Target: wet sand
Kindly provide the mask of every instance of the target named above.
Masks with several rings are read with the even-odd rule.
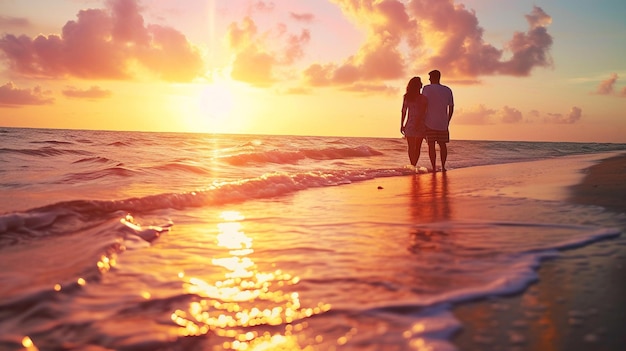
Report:
[[[453,308],[454,315],[462,322],[463,328],[453,340],[459,350],[575,350],[626,350],[626,254],[626,238],[623,234],[618,238],[597,243],[581,248],[562,252],[559,258],[543,262],[538,272],[539,280],[521,294],[466,303]],[[568,187],[567,200],[575,204],[599,206],[622,216],[620,228],[626,229],[626,181],[626,155],[618,155],[592,165],[583,171],[584,177],[578,184]]]

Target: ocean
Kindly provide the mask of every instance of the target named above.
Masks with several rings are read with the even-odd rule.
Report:
[[[536,270],[542,260],[558,256],[559,251],[618,237],[622,218],[603,209],[552,201],[507,196],[502,184],[477,183],[458,194],[454,210],[445,201],[425,202],[454,185],[454,171],[490,165],[565,159],[626,151],[626,144],[482,141],[451,140],[444,183],[434,184],[430,174],[418,174],[407,166],[406,142],[400,138],[374,138],[166,133],[0,128],[0,349],[87,350],[456,350],[451,338],[461,327],[449,307],[463,301],[520,292],[536,280]],[[386,189],[354,188],[384,179],[399,179],[414,203],[392,196],[380,198]],[[425,142],[418,165],[430,168]],[[525,176],[523,167],[519,174],[502,177],[512,182]]]

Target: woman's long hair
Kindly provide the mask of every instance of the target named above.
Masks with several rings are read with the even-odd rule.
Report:
[[[405,99],[409,100],[410,101],[415,101],[417,100],[421,90],[422,86],[421,78],[416,76],[416,77],[411,78],[408,83],[406,88]]]

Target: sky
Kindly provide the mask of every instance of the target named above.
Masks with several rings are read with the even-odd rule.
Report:
[[[437,68],[442,74],[441,83],[452,88],[456,108],[449,128],[453,140],[499,140],[601,142],[626,142],[626,3],[622,0],[298,0],[0,0],[0,126],[7,127],[335,136],[400,137],[401,100],[410,77],[419,76],[426,85],[429,71]]]

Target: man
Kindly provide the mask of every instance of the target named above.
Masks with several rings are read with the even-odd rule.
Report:
[[[446,171],[445,166],[447,158],[447,144],[449,141],[449,132],[448,127],[454,111],[453,95],[451,89],[444,85],[440,84],[441,73],[437,70],[429,71],[429,79],[431,83],[423,88],[422,94],[428,98],[428,108],[425,119],[427,141],[429,150],[429,155],[432,167],[432,171],[436,173],[436,155],[435,142],[439,145],[442,167],[442,171]]]

